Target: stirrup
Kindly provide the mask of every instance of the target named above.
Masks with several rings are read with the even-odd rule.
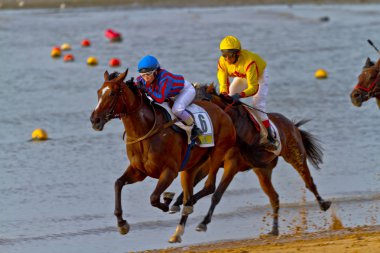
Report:
[[[199,138],[197,138],[203,134],[203,131],[200,129],[195,125],[194,125],[191,132],[191,138],[190,136],[191,141],[196,140],[194,141],[199,141]]]

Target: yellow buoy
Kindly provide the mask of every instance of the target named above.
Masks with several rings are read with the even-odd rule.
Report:
[[[66,51],[71,50],[71,45],[67,43],[65,43],[61,45],[61,50]]]
[[[58,48],[53,48],[51,52],[51,57],[56,58],[60,57],[61,55],[61,50]]]
[[[32,140],[37,141],[41,141],[46,140],[48,139],[48,135],[46,131],[44,129],[39,128],[35,129],[32,133]]]
[[[90,56],[87,60],[87,64],[93,66],[98,64],[98,61],[96,57],[91,56],[91,58]]]
[[[324,79],[328,77],[328,74],[326,70],[322,69],[318,69],[315,73],[315,77],[319,79]]]

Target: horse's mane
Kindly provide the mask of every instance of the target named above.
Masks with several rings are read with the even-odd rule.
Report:
[[[136,94],[138,93],[138,89],[134,84],[134,79],[132,76],[129,80],[125,81],[125,84]],[[114,72],[109,75],[109,79],[110,81],[117,78],[118,76],[119,78],[120,73],[116,71]]]

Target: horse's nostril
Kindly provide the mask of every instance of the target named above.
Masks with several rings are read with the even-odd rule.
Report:
[[[354,93],[353,96],[354,98],[358,98],[359,96],[359,94],[358,93]]]
[[[100,123],[100,118],[97,118],[93,121],[97,124]]]

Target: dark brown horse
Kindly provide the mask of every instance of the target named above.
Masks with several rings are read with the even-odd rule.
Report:
[[[158,108],[134,85],[133,80],[123,83],[128,71],[121,74],[115,73],[109,75],[107,70],[104,74],[104,83],[98,91],[98,103],[91,115],[92,126],[95,130],[102,131],[106,123],[113,118],[121,118],[127,135],[127,153],[130,163],[122,176],[115,181],[115,212],[120,234],[128,234],[129,226],[122,216],[121,193],[123,186],[141,181],[148,177],[157,178],[158,182],[150,198],[151,205],[160,209],[164,212],[168,211],[171,199],[164,196],[164,202],[160,202],[160,197],[178,175],[188,147],[188,140],[186,134],[180,134],[172,129],[163,111]],[[222,164],[227,171],[234,163],[229,161],[229,151],[236,141],[236,133],[230,118],[221,108],[208,101],[198,101],[197,104],[202,107],[209,113],[213,125],[215,146],[208,148],[193,147],[188,160],[181,174],[181,183],[184,194],[183,199],[184,207],[181,220],[174,235],[170,238],[170,242],[180,242],[188,215],[192,212],[192,205],[190,201],[193,194],[194,179],[201,165],[213,176]]]
[[[230,116],[234,123],[238,137],[237,142],[237,149],[235,149],[233,154],[237,163],[229,170],[225,170],[220,183],[212,197],[212,203],[207,215],[197,228],[198,231],[207,231],[207,224],[211,222],[211,217],[216,206],[219,202],[224,192],[232,180],[236,173],[247,170],[252,168],[258,178],[263,191],[268,195],[273,211],[273,225],[270,234],[279,235],[278,221],[279,207],[279,197],[272,184],[271,179],[272,171],[276,165],[280,155],[287,162],[293,166],[300,175],[305,183],[306,187],[314,194],[322,211],[327,211],[332,203],[325,200],[320,196],[314,183],[307,162],[307,158],[318,170],[320,162],[322,164],[322,150],[316,139],[309,133],[298,128],[308,121],[301,121],[295,124],[284,116],[278,113],[268,113],[269,119],[274,122],[278,129],[282,148],[279,156],[267,151],[259,144],[260,138],[259,130],[253,124],[247,111],[241,103],[231,106],[232,101],[228,101],[222,96],[218,96],[215,91],[214,85],[197,87],[197,88],[202,97],[210,100],[226,111]],[[171,208],[172,212],[178,211],[182,200],[178,198]],[[199,181],[201,177],[206,175],[207,170],[201,170],[196,178]],[[195,202],[198,198],[197,193],[194,197]]]
[[[360,107],[363,103],[371,98],[375,98],[378,106],[380,109],[380,59],[375,63],[370,60],[370,58],[367,58],[366,62],[363,68],[361,73],[358,78],[358,82],[352,91],[350,95],[352,104],[358,107]]]

